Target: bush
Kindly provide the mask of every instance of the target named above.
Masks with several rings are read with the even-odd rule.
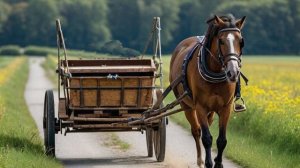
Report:
[[[121,55],[126,56],[133,56],[133,57],[141,55],[142,54],[138,51],[130,48],[123,48],[123,54]]]
[[[25,55],[32,56],[47,56],[49,54],[53,54],[53,50],[52,52],[51,49],[45,47],[29,46],[30,47],[26,47],[24,53]]]
[[[0,55],[9,55],[16,56],[14,55],[19,55],[23,54],[21,52],[21,48],[19,46],[15,45],[8,45],[0,47]]]
[[[99,50],[99,52],[106,53],[113,55],[130,56],[136,56],[140,55],[140,52],[136,50],[128,48],[123,47],[122,43],[121,42],[117,40],[112,40],[114,41],[110,41],[104,44]]]

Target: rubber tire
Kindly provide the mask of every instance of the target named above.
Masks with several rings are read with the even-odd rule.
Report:
[[[54,98],[53,91],[51,90],[47,90],[45,94],[44,105],[44,116],[43,120],[44,134],[44,143],[45,147],[46,155],[50,156],[55,157],[55,113]]]
[[[166,141],[166,117],[163,117],[160,122],[158,127],[157,128],[153,128],[153,140],[155,155],[158,162],[163,162],[165,157]]]
[[[153,132],[152,128],[148,128],[147,126],[146,131],[146,141],[147,149],[148,157],[153,157],[153,141],[152,136],[153,138]]]

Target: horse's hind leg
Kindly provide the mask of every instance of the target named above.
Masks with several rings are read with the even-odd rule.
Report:
[[[227,124],[229,119],[230,112],[230,108],[225,108],[227,109],[223,109],[223,111],[219,113],[222,114],[219,117],[219,135],[216,142],[218,150],[218,153],[215,159],[214,158],[215,164],[215,168],[223,168],[222,159],[222,155],[225,148],[227,144],[226,133]]]
[[[201,131],[200,126],[197,120],[196,112],[195,110],[191,110],[189,111],[185,111],[185,115],[191,126],[191,132],[194,138],[196,144],[197,154],[197,163],[199,167],[204,168],[204,161],[202,159],[201,149],[200,142]]]

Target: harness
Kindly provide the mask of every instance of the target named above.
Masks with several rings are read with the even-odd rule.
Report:
[[[200,47],[199,52],[197,58],[197,64],[199,73],[204,80],[210,83],[219,83],[224,82],[227,80],[227,76],[225,70],[218,73],[213,72],[209,70],[207,61],[209,55],[204,52],[208,51],[210,55],[211,54],[209,50],[204,46],[203,46],[205,38],[205,36],[196,36],[198,40],[194,47],[191,49],[185,57],[183,61],[181,77],[181,82],[183,86],[183,88],[187,93],[187,95],[191,98],[192,98],[192,94],[191,90],[188,85],[187,76],[187,71],[188,63],[189,63],[198,47]],[[242,53],[238,55],[234,53],[230,53],[226,55],[223,55],[221,49],[219,40],[218,42],[218,57],[219,61],[224,68],[225,64],[225,63],[231,60],[236,60],[241,68],[241,61],[240,57]],[[219,31],[219,35],[221,32],[230,31],[236,31],[240,32],[241,31],[237,28],[226,28]],[[247,86],[248,80],[244,75],[245,74],[240,73],[241,76],[244,80]],[[241,44],[241,48],[242,48],[244,44],[242,39]]]
[[[205,38],[203,37],[205,36],[197,36],[198,40],[194,47],[191,49],[185,57],[183,61],[182,67],[182,71],[181,76],[182,74],[181,82],[185,91],[187,91],[189,97],[192,98],[192,93],[188,85],[187,76],[187,70],[188,64],[192,58],[194,53],[198,47],[203,45],[203,42]]]

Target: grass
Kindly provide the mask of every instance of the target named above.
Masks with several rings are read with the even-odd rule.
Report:
[[[4,67],[8,64],[13,60],[12,57],[10,57],[0,56],[0,69]]]
[[[57,68],[57,57],[53,56],[47,56],[45,61],[43,62],[42,66],[45,70],[47,76],[53,83],[55,87],[57,87],[57,83],[58,77],[57,73],[55,73],[55,72]]]
[[[44,153],[43,145],[41,140],[36,126],[28,110],[24,99],[24,95],[25,85],[27,80],[28,74],[28,63],[27,58],[23,57],[18,59],[22,59],[22,63],[13,70],[11,75],[7,76],[8,80],[2,85],[0,87],[1,108],[0,108],[2,115],[0,122],[0,167],[14,168],[17,167],[61,167],[60,163],[58,163],[55,159],[47,157]],[[7,67],[3,66],[2,65],[2,69]],[[12,60],[6,60],[9,61],[14,61]]]
[[[122,141],[119,137],[119,136],[114,133],[110,133],[109,136],[104,143],[105,146],[112,147],[112,148],[119,149],[123,151],[128,151],[126,150],[130,149],[130,144],[126,143],[128,142]]]

